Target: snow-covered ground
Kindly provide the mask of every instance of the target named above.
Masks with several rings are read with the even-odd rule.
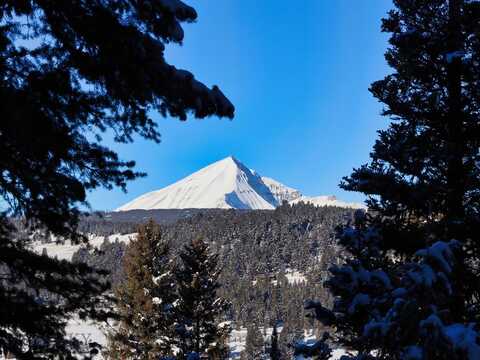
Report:
[[[76,318],[70,320],[67,325],[66,330],[68,336],[78,338],[82,343],[87,344],[92,342],[96,342],[102,346],[107,346],[107,338],[106,336],[107,324],[103,325],[90,321],[86,321]]]
[[[64,244],[60,243],[53,242],[49,243],[42,243],[38,241],[32,244],[32,250],[41,255],[45,249],[49,257],[56,258],[60,260],[71,260],[74,253],[80,248],[86,246],[83,244],[72,244],[70,240],[66,240]],[[114,242],[117,241],[127,243],[137,235],[133,233],[131,234],[123,234],[125,235],[117,234],[111,235],[107,237],[110,242]],[[99,248],[105,239],[104,236],[89,235],[89,245],[94,248]]]
[[[247,333],[247,328],[240,328],[242,329],[233,330],[231,333],[229,343],[230,351],[230,355],[229,359],[235,360],[236,359],[240,359],[241,352],[245,350],[245,345]],[[332,353],[330,360],[339,360],[341,356],[347,354],[345,350],[339,349],[335,349]],[[263,327],[259,327],[260,333],[264,334],[264,342],[270,341],[271,333],[272,335],[273,328],[267,328],[265,332]],[[305,331],[305,336],[304,341],[313,343],[315,339],[313,331]],[[281,326],[280,325],[277,329],[279,335],[282,330]],[[308,359],[303,357],[298,357],[297,360],[304,359]]]
[[[76,336],[81,341],[85,343],[92,342],[96,342],[103,346],[107,345],[107,340],[104,332],[108,325],[102,326],[96,325],[91,322],[87,322],[76,319],[72,319],[67,326],[67,333],[71,336]],[[241,352],[244,351],[247,333],[247,328],[241,328],[236,330],[232,330],[229,341],[230,354],[229,359],[231,360],[240,359]],[[335,349],[332,354],[331,360],[338,360],[341,356],[347,353],[341,349]],[[264,335],[264,340],[268,341],[273,330],[272,328],[267,328],[265,332],[263,328],[259,328],[260,332]],[[315,339],[312,331],[305,331],[305,342],[313,342]],[[102,360],[102,355],[96,355],[95,360]],[[280,325],[277,329],[280,335],[282,328]]]
[[[235,330],[235,329],[231,332],[229,341],[230,355],[230,359],[235,359],[240,358],[240,354],[245,348],[245,344],[247,332],[247,328],[240,328],[242,329]]]
[[[95,342],[103,346],[107,345],[107,339],[105,333],[111,326],[110,324],[99,325],[94,323],[77,319],[72,319],[67,326],[67,332],[70,336],[74,336],[84,343]],[[247,329],[243,327],[239,329],[233,329],[230,335],[229,342],[230,354],[229,359],[231,360],[240,359],[241,352],[244,352],[247,334]],[[264,341],[269,342],[273,329],[260,327],[259,330],[264,336]],[[312,330],[305,330],[304,341],[308,343],[312,343],[316,340]],[[330,360],[339,360],[341,356],[347,353],[341,349],[334,349]],[[283,329],[282,325],[277,327],[278,334],[280,334]],[[102,355],[96,355],[95,360],[102,360]]]
[[[338,360],[342,357],[341,356],[348,354],[347,353],[345,350],[341,349],[334,349],[332,353],[332,358],[331,356],[330,360]]]
[[[301,283],[307,282],[307,279],[303,273],[294,269],[287,269],[285,275],[287,279],[290,284]]]

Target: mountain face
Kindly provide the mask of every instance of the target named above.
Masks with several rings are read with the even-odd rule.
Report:
[[[264,183],[270,190],[275,199],[278,205],[285,201],[289,202],[293,201],[302,197],[302,194],[298,190],[288,187],[277,181],[273,179],[266,177],[260,177]]]
[[[349,204],[340,202],[333,197],[327,197],[309,198],[305,197],[297,190],[286,186],[277,181],[267,177],[263,177],[248,168],[234,157],[230,156],[207,166],[173,184],[159,190],[147,193],[120,207],[116,211],[124,211],[140,209],[148,210],[155,209],[221,208],[226,209],[230,208],[239,209],[273,209],[284,201],[297,202],[304,200],[313,204],[339,206],[335,203]],[[360,207],[356,204],[348,207]],[[320,202],[314,199],[325,199]]]
[[[225,208],[248,209],[275,209],[277,201],[269,189],[258,175],[254,173],[233,157],[227,157],[208,166],[165,188],[145,194],[117,209],[120,211],[138,209],[167,209],[190,208]]]

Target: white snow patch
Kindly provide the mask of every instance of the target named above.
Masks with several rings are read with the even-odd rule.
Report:
[[[230,334],[229,341],[228,345],[230,350],[230,359],[239,359],[240,357],[241,352],[245,350],[245,346],[247,333],[247,329],[245,328],[241,328],[237,330],[235,328]]]
[[[285,276],[290,284],[303,283],[307,282],[307,279],[305,275],[299,271],[292,269],[287,269]]]
[[[348,354],[348,352],[343,349],[336,349],[332,351],[332,355],[330,359],[331,360],[338,360],[343,356]]]
[[[69,240],[65,240],[65,244],[53,242],[49,243],[42,243],[38,241],[34,242],[31,246],[33,251],[39,254],[42,254],[44,249],[46,250],[48,256],[54,258],[61,260],[71,260],[74,253],[82,247],[85,247],[85,244],[74,244]],[[113,242],[118,241],[127,244],[131,241],[132,238],[136,237],[136,233],[132,233],[130,234],[114,234],[107,237],[109,242]],[[89,235],[89,244],[94,248],[98,249],[105,240],[105,236]]]
[[[88,320],[83,320],[76,318],[68,321],[66,329],[67,336],[75,337],[79,339],[83,343],[96,342],[102,346],[106,346],[107,340],[104,330],[103,326],[95,322]]]

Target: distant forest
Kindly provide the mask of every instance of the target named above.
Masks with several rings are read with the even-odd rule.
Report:
[[[273,210],[182,210],[131,211],[90,216],[82,219],[80,228],[83,232],[106,236],[117,233],[131,233],[136,231],[137,225],[151,218],[162,225],[162,237],[169,242],[174,255],[183,245],[198,237],[202,237],[219,256],[222,287],[219,294],[231,302],[231,318],[236,326],[246,326],[252,322],[268,328],[280,322],[297,334],[302,329],[310,329],[315,326],[306,318],[303,308],[305,299],[314,299],[330,302],[329,295],[322,285],[329,266],[339,261],[339,251],[334,242],[336,228],[352,219],[354,210],[331,207],[318,207],[301,203],[294,205],[285,204]],[[109,279],[115,284],[122,281],[121,260],[126,244],[105,240],[100,249],[94,250],[82,248],[74,254],[73,261],[84,262],[97,268],[110,271]]]

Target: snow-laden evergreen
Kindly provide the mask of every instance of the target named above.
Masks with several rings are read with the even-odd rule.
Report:
[[[217,255],[211,253],[207,244],[199,238],[186,245],[180,255],[180,261],[175,268],[176,293],[179,299],[172,308],[175,320],[175,333],[174,344],[178,350],[175,355],[180,360],[187,359],[195,355],[207,356],[212,359],[222,359],[228,357],[228,338],[230,331],[230,323],[226,317],[226,312],[229,306],[228,302],[216,294],[220,285],[218,281],[219,269],[217,265]]]
[[[119,323],[109,335],[109,342],[105,355],[110,359],[124,358],[133,359],[151,359],[174,355],[173,340],[175,333],[173,310],[174,304],[177,300],[171,262],[169,260],[169,248],[167,243],[162,240],[160,227],[152,221],[140,226],[135,240],[130,243],[123,261],[125,280],[115,290],[119,319]]]
[[[330,278],[325,284],[335,298],[332,309],[315,301],[307,305],[324,324],[332,327],[334,340],[354,351],[343,359],[370,360],[480,360],[480,267],[480,244],[478,240],[480,225],[480,170],[479,166],[480,122],[480,64],[477,60],[480,55],[480,1],[440,0],[422,1],[394,0],[395,7],[383,21],[382,30],[392,34],[386,58],[394,73],[371,85],[372,94],[384,104],[384,114],[393,120],[387,129],[380,131],[371,156],[371,162],[355,170],[351,176],[344,178],[342,185],[345,190],[359,191],[368,195],[369,213],[357,211],[355,221],[339,232],[339,242],[346,250],[342,265],[331,266]],[[306,349],[298,348],[298,352],[308,352],[327,345],[326,340]]]

